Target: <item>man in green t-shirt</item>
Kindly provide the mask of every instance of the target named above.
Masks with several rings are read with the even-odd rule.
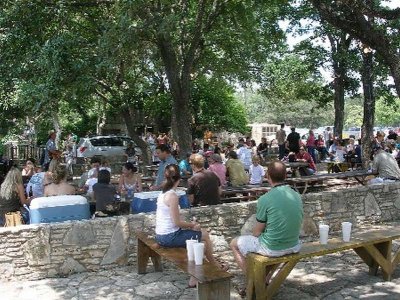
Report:
[[[242,270],[246,272],[246,264],[245,257],[247,253],[252,252],[267,256],[276,257],[299,252],[301,246],[299,238],[303,217],[303,210],[302,201],[300,195],[284,182],[286,177],[286,167],[281,161],[275,161],[269,164],[267,175],[268,180],[272,188],[269,192],[258,199],[256,217],[257,221],[253,231],[253,235],[249,235],[241,236],[232,240],[231,245],[235,259]]]

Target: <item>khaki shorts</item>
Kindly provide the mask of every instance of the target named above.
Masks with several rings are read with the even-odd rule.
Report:
[[[245,235],[238,237],[237,242],[238,247],[241,254],[245,256],[251,252],[260,254],[266,256],[273,257],[277,257],[285,255],[299,252],[301,248],[301,243],[291,248],[280,250],[271,250],[264,246],[259,242],[259,238],[251,235]]]

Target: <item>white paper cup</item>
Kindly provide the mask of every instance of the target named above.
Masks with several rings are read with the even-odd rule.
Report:
[[[319,232],[320,240],[320,244],[327,244],[328,242],[329,226],[330,225],[325,225],[321,224],[320,226],[319,224]]]
[[[193,245],[199,242],[196,240],[186,240],[186,245],[187,255],[188,261],[193,261],[195,260],[194,253]]]
[[[201,265],[203,264],[204,252],[204,243],[195,243],[194,245],[193,243],[194,255],[195,261],[195,265]]]
[[[348,242],[350,241],[351,233],[352,223],[348,222],[342,222],[342,230],[343,240],[344,242]]]

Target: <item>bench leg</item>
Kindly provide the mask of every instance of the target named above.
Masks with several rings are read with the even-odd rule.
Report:
[[[197,299],[200,300],[205,300],[226,299],[230,299],[230,278],[224,280],[213,282],[203,283],[199,282],[197,288]]]
[[[151,249],[143,242],[139,239],[138,239],[137,260],[137,266],[138,274],[142,274],[146,273],[149,257],[152,261],[156,272],[160,272],[162,271],[162,267],[161,258],[156,252]]]
[[[391,281],[391,276],[393,272],[393,264],[391,256],[392,242],[388,241],[389,242],[385,242],[372,245],[367,245],[363,247],[355,249],[356,253],[360,256],[369,267],[370,269],[369,274],[377,276],[378,268],[381,267],[383,274],[383,279],[387,281]]]
[[[298,260],[293,260],[286,262],[283,266],[272,279],[269,283],[266,288],[267,292],[266,295],[266,299],[272,299],[273,295],[275,295],[278,290],[280,286],[290,273],[295,266],[297,264]]]

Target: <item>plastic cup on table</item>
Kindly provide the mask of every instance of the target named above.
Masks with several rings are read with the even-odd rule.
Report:
[[[324,244],[324,245],[328,243],[329,227],[329,225],[321,224],[319,226],[319,236],[320,244]]]
[[[193,239],[189,240],[186,240],[186,245],[187,255],[188,261],[193,261],[195,260],[194,251],[193,245],[197,243],[198,243],[198,241]]]
[[[195,261],[195,265],[201,265],[203,264],[204,254],[204,243],[200,243],[202,242],[193,244],[194,255]]]
[[[344,242],[348,242],[350,241],[351,233],[352,223],[348,222],[342,222],[342,232],[343,240]]]

